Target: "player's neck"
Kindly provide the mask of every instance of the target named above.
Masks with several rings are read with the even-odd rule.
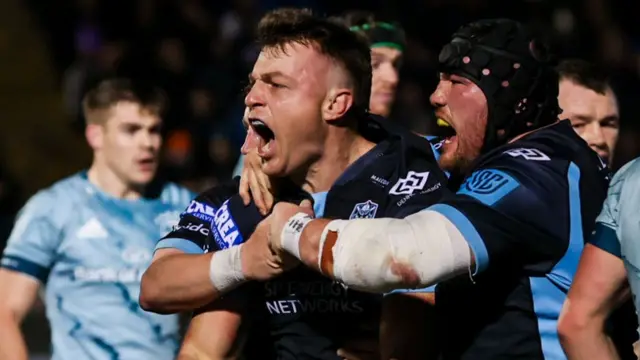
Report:
[[[344,129],[339,129],[342,131],[335,131],[332,135],[328,136],[325,145],[323,155],[309,167],[302,187],[306,192],[314,193],[328,191],[335,182],[344,172],[350,165],[373,148],[375,144],[356,133],[350,130]]]
[[[90,182],[100,190],[118,199],[135,200],[141,198],[143,189],[136,189],[127,185],[107,166],[94,161],[94,162],[87,172],[87,177]]]

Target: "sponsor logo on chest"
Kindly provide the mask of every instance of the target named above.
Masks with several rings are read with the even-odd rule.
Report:
[[[236,223],[228,207],[229,200],[226,200],[215,215],[213,223],[213,233],[214,239],[221,250],[232,246],[241,244],[244,240]]]

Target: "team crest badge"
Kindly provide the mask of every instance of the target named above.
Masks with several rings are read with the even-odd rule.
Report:
[[[370,200],[363,203],[356,204],[351,214],[349,219],[370,219],[375,218],[376,213],[378,208],[378,204]]]

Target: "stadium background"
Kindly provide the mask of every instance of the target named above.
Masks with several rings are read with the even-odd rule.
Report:
[[[613,165],[616,169],[640,153],[640,109],[636,100],[640,94],[640,30],[629,0],[372,0],[366,1],[270,0],[1,0],[0,5],[0,106],[2,129],[0,133],[0,249],[4,245],[15,214],[23,202],[37,190],[88,165],[90,154],[81,133],[83,123],[79,106],[81,95],[90,84],[106,76],[117,75],[133,76],[154,82],[168,93],[171,105],[165,117],[166,133],[163,175],[198,190],[229,177],[238,156],[244,133],[240,120],[243,109],[241,90],[258,51],[252,41],[252,32],[259,17],[267,10],[281,6],[305,6],[329,15],[353,8],[371,10],[385,20],[399,21],[407,31],[408,44],[396,106],[392,118],[420,132],[428,132],[432,119],[429,113],[428,97],[436,82],[435,66],[439,49],[458,26],[468,21],[485,17],[511,17],[532,25],[547,37],[559,57],[580,57],[600,63],[611,71],[622,114],[620,137]],[[24,327],[29,347],[33,353],[47,354],[50,336],[40,303],[25,321]]]

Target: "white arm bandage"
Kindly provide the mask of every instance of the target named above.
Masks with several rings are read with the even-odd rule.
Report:
[[[471,263],[471,249],[461,233],[446,217],[435,211],[426,210],[401,219],[382,218],[380,219],[334,220],[327,225],[320,241],[319,263],[328,231],[336,231],[339,235],[332,250],[333,258],[333,269],[335,278],[348,286],[362,291],[377,292],[387,292],[392,290],[409,288],[399,276],[393,273],[390,266],[392,262],[403,264],[415,271],[419,278],[419,284],[412,284],[420,288],[429,286],[452,277],[469,271]]]
[[[210,262],[209,275],[211,281],[213,285],[220,294],[225,294],[246,281],[245,277],[242,270],[241,251],[243,244],[237,246],[233,246],[229,248],[215,252],[212,257]]]

